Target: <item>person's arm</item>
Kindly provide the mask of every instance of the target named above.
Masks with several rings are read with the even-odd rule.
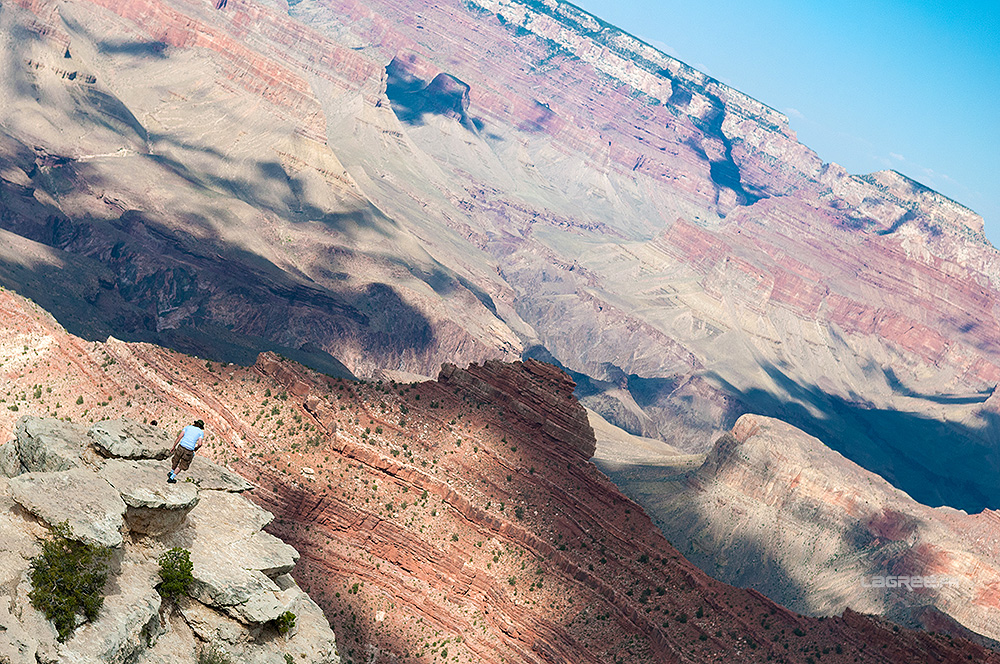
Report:
[[[181,439],[183,438],[183,429],[175,441],[170,451],[171,455],[174,452]]]
[[[194,450],[197,451],[202,445],[206,434],[203,432],[196,443]]]

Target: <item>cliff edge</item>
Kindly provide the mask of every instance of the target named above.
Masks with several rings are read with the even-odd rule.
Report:
[[[198,457],[183,482],[166,483],[170,437],[156,428],[127,420],[100,421],[89,429],[58,419],[24,417],[17,423],[16,438],[0,447],[0,650],[0,660],[6,664],[101,662],[108,664],[164,664],[168,662],[193,662],[207,649],[227,661],[267,664],[284,664],[290,660],[313,664],[339,664],[334,634],[320,609],[289,575],[300,555],[294,549],[260,530],[274,518],[240,494],[252,486],[223,467]],[[61,523],[69,539],[110,548],[109,577],[103,588],[104,603],[92,622],[78,614],[75,628],[61,641],[53,624],[32,604],[30,569],[42,546]],[[194,566],[190,593],[170,603],[158,593],[160,555],[176,546],[188,550]],[[288,611],[294,614],[294,627],[281,635],[277,619]]]

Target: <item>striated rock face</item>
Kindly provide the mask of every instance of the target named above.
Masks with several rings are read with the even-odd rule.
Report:
[[[572,397],[575,385],[567,375],[551,365],[533,360],[509,364],[493,361],[481,365],[471,365],[464,371],[452,365],[444,364],[437,381],[445,386],[454,386],[480,402],[491,404],[505,411],[514,426],[523,427],[536,444],[566,446],[588,460],[595,453],[596,441],[584,408]]]
[[[1000,634],[996,619],[998,606],[990,589],[1000,584],[1000,556],[994,529],[1000,522],[991,509],[975,515],[948,508],[928,508],[825,446],[822,442],[781,421],[754,415],[743,415],[730,432],[720,437],[700,467],[676,469],[672,463],[621,465],[608,469],[614,478],[645,507],[683,553],[711,575],[737,585],[753,587],[786,606],[812,615],[837,615],[846,609],[889,616],[900,623],[956,633],[971,631],[998,642]],[[874,577],[920,577],[914,584],[874,585]]]
[[[565,384],[551,368],[532,364],[472,367],[451,372],[458,382],[372,383],[338,380],[279,359],[268,369],[225,366],[143,344],[88,344],[63,332],[50,318],[8,291],[0,291],[0,339],[13,329],[33,340],[25,366],[6,377],[15,394],[47,379],[53,391],[0,414],[0,438],[12,432],[19,414],[40,415],[60,404],[59,416],[80,419],[152,417],[178,427],[197,413],[207,424],[208,440],[191,467],[206,469],[197,504],[177,530],[158,536],[123,533],[122,564],[129,563],[128,590],[113,606],[136,603],[127,614],[106,612],[59,647],[50,625],[28,607],[24,572],[47,528],[11,499],[6,479],[0,486],[0,616],[16,616],[0,634],[0,653],[25,652],[30,661],[58,661],[63,651],[98,653],[83,661],[129,657],[140,643],[139,664],[194,661],[200,647],[213,642],[233,661],[281,663],[287,653],[300,662],[335,662],[333,631],[343,660],[386,662],[448,658],[479,662],[698,662],[720,658],[734,662],[806,662],[808,657],[837,663],[929,661],[994,663],[997,656],[963,638],[917,632],[850,612],[824,620],[794,615],[757,593],[717,583],[684,559],[662,536],[640,507],[621,494],[578,450],[583,431],[574,426],[576,407],[566,384],[562,403],[540,386]],[[200,600],[188,598],[150,626],[149,579],[156,579],[156,556],[173,545],[191,549]],[[220,481],[223,490],[205,489],[218,470],[207,457],[237,469],[255,484],[252,499],[271,513],[242,500],[242,484]],[[263,621],[280,609],[295,612],[297,627],[290,638],[282,639]],[[541,414],[547,402],[559,427],[542,429],[531,413]],[[645,442],[660,458],[679,456],[657,440]],[[95,469],[109,462],[94,453],[85,454],[85,467]],[[477,397],[487,387],[508,405],[498,406]],[[335,430],[329,430],[312,412],[332,413]],[[989,521],[982,521],[984,542],[994,538]],[[122,634],[115,647],[104,636]],[[126,467],[151,461],[121,460]]]
[[[826,620],[795,618],[767,602],[760,594],[719,585],[681,558],[636,505],[627,500],[580,454],[581,440],[593,441],[592,429],[580,420],[569,380],[541,362],[443,367],[438,381],[413,384],[387,382],[362,384],[330,379],[270,358],[267,375],[283,379],[257,385],[279,400],[283,416],[293,407],[305,417],[318,402],[333,408],[338,420],[335,433],[317,437],[309,426],[297,437],[240,434],[248,452],[238,467],[262,486],[253,495],[278,517],[268,528],[306,554],[292,573],[324,606],[347,656],[369,651],[379,663],[441,654],[485,662],[508,660],[539,662],[698,661],[721,656],[727,661],[774,661],[787,655],[782,641],[789,637],[798,648],[826,650],[831,661],[902,661],[929,656],[957,662],[971,652],[949,652],[924,636],[856,615]]]

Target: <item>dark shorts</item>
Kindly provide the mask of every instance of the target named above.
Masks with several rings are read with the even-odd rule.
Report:
[[[183,471],[187,471],[194,456],[194,451],[178,446],[175,450],[173,456],[173,467],[178,468]]]

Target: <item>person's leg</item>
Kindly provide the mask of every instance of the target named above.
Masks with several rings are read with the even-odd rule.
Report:
[[[176,481],[179,473],[188,470],[194,455],[193,451],[182,448],[178,448],[178,453],[175,459],[174,467],[171,472],[171,481]]]

